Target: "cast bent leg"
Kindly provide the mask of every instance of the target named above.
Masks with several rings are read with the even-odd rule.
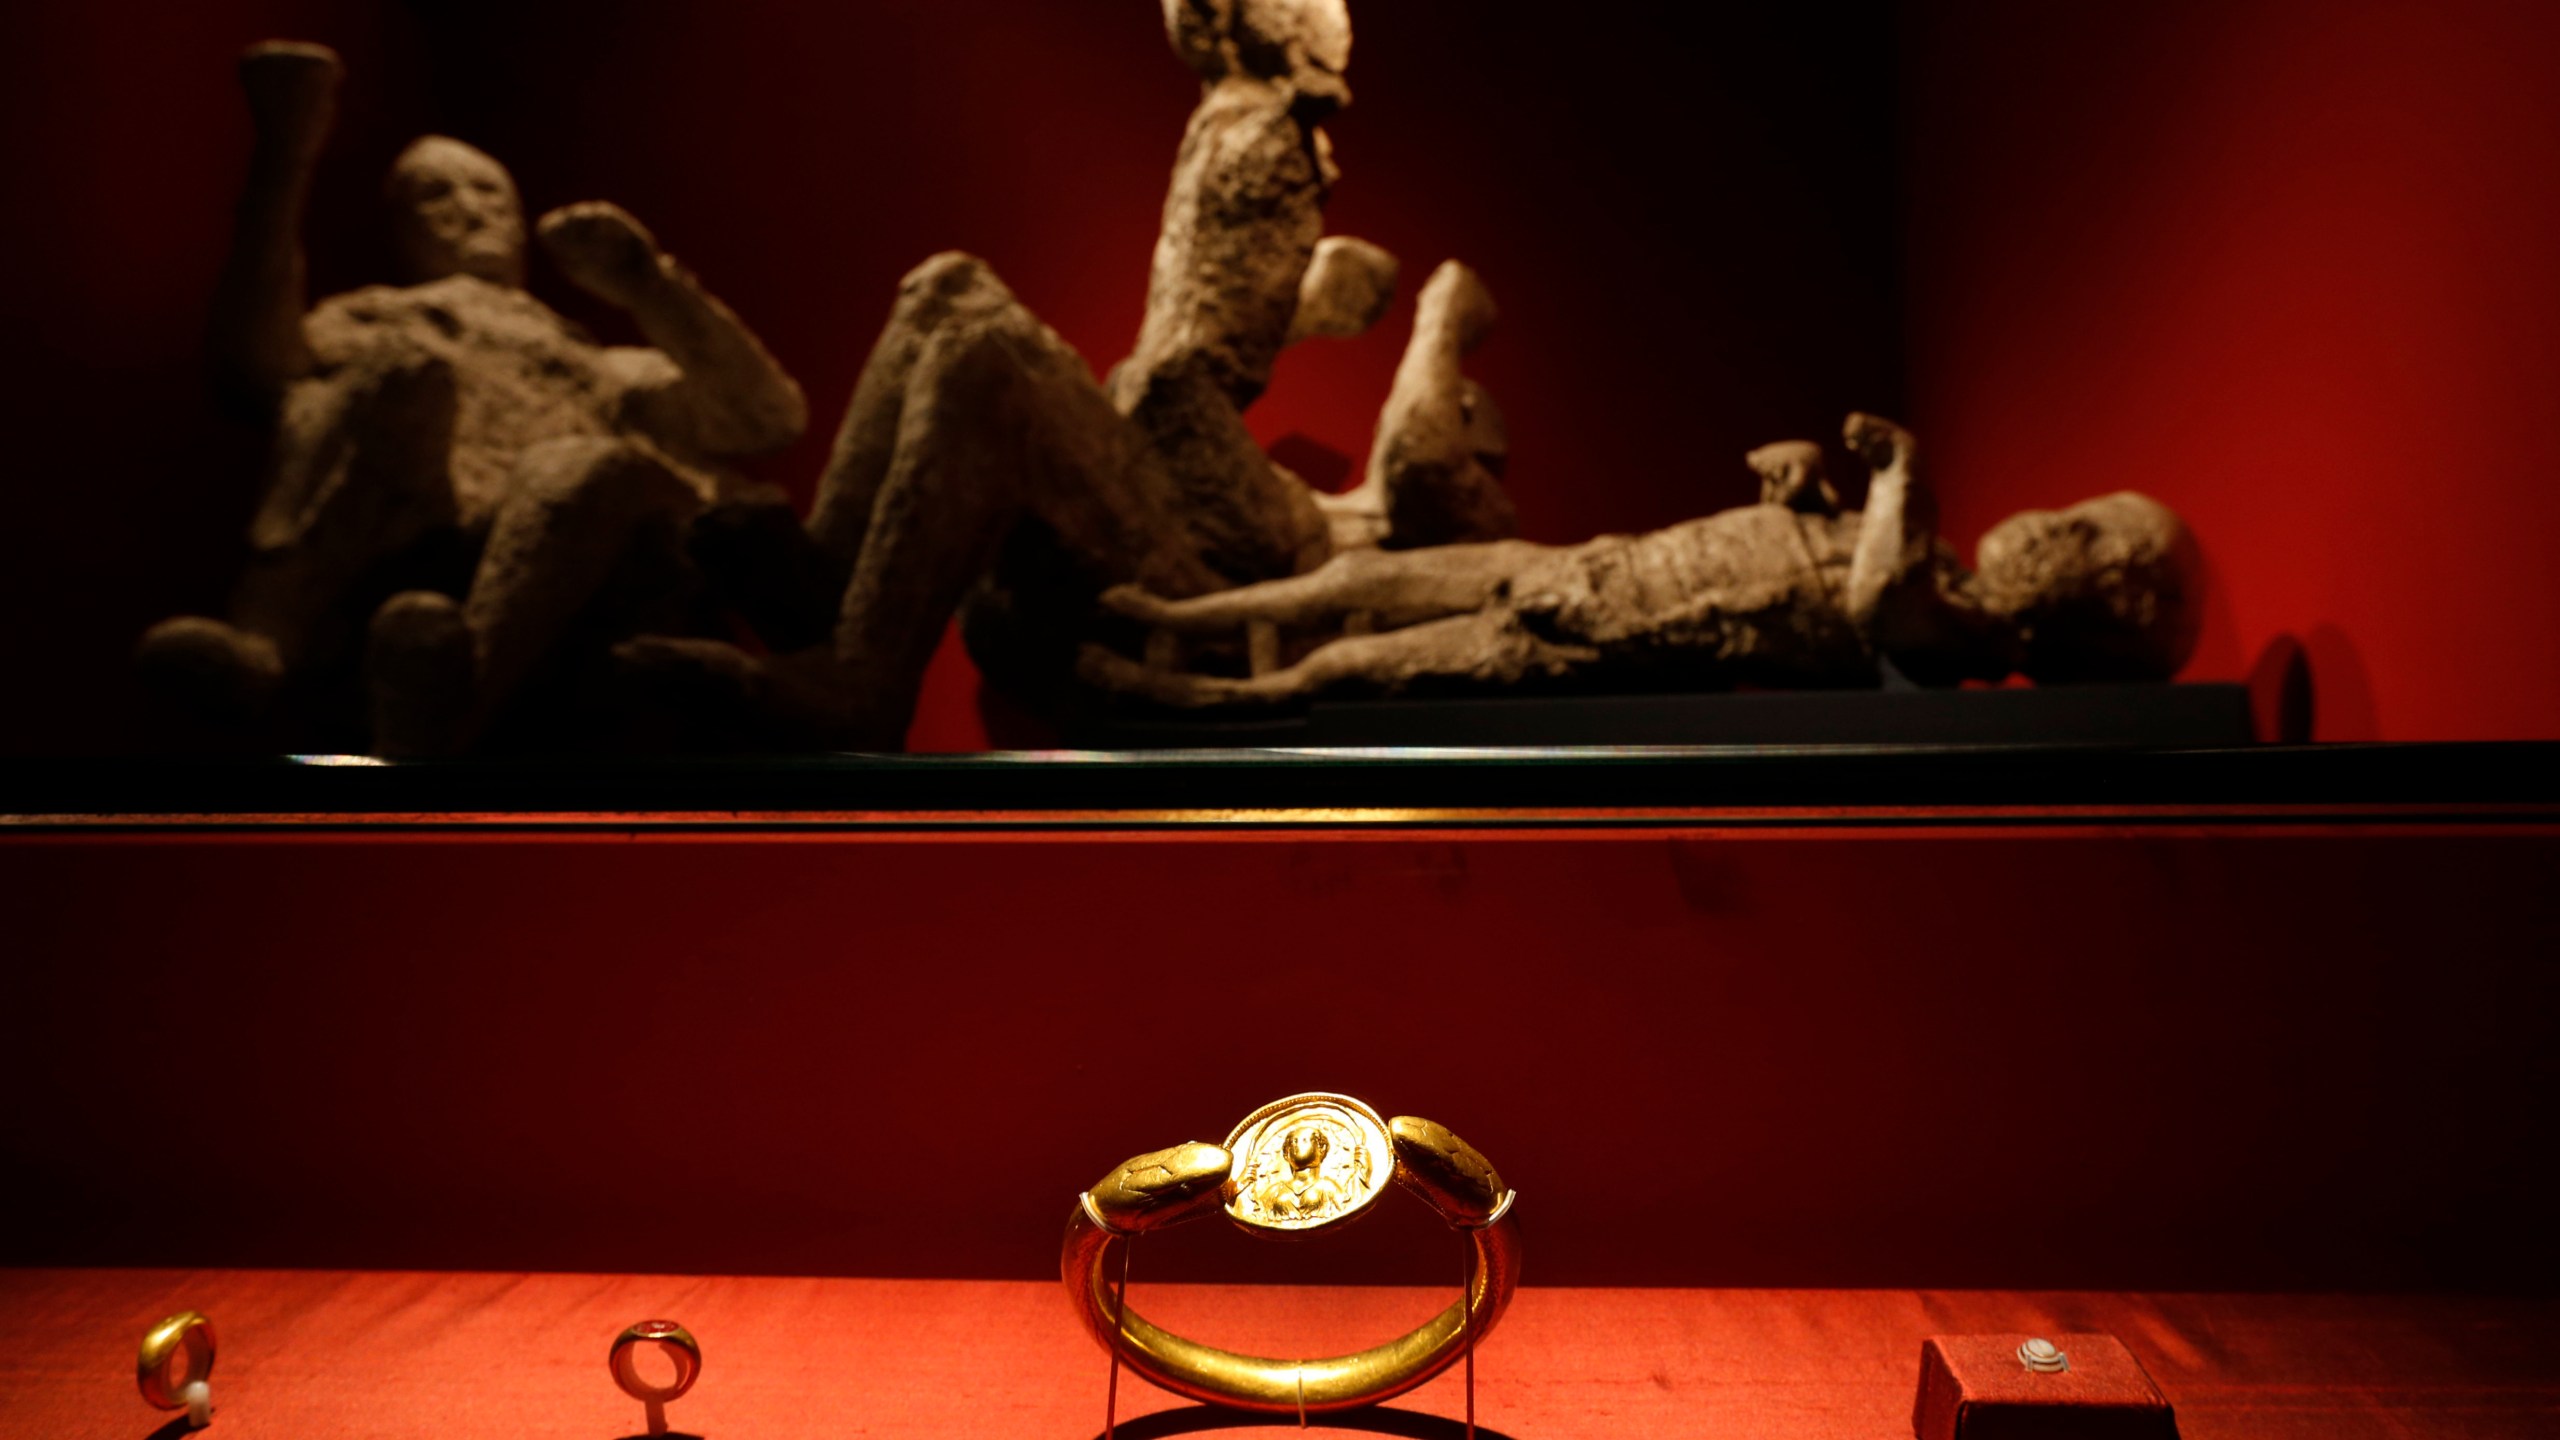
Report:
[[[1392,629],[1484,609],[1499,597],[1505,584],[1546,547],[1518,541],[1436,547],[1420,552],[1357,550],[1341,554],[1306,574],[1183,599],[1167,599],[1134,587],[1118,587],[1101,597],[1105,607],[1152,627],[1189,635],[1215,635],[1258,622],[1305,629],[1362,617],[1369,627]]]
[[[165,621],[146,632],[136,654],[147,684],[175,702],[237,721],[260,713],[284,678],[312,657],[342,606],[374,568],[456,522],[447,446],[455,403],[454,377],[447,363],[418,352],[363,370],[340,382],[296,387],[286,402],[309,413],[278,428],[290,447],[278,456],[267,494],[251,527],[252,557],[223,620],[191,615]]]
[[[647,526],[678,527],[701,509],[702,499],[690,484],[645,450],[610,438],[579,438],[546,442],[525,452],[498,512],[469,593],[460,603],[435,592],[415,591],[393,597],[374,617],[368,660],[373,685],[375,746],[380,754],[447,754],[472,741],[543,661]]]
[[[1557,678],[1598,661],[1597,651],[1549,642],[1526,630],[1507,610],[1496,608],[1375,635],[1345,637],[1323,645],[1294,665],[1246,678],[1200,675],[1143,664],[1099,646],[1087,646],[1079,663],[1079,675],[1097,687],[1176,709],[1267,708],[1329,695],[1387,696],[1440,689],[1498,689],[1540,678]]]
[[[1168,474],[1069,347],[1019,305],[981,261],[957,254],[937,257],[910,275],[849,407],[809,528],[821,551],[848,567],[832,644],[821,654],[759,659],[720,643],[649,637],[619,646],[616,653],[648,682],[696,706],[719,694],[755,711],[804,742],[893,750],[902,743],[923,673],[968,587],[989,569],[1005,536],[1025,519],[1044,524],[1097,569],[1094,586],[1133,580],[1165,593],[1193,595],[1222,583],[1199,559]]]
[[[968,584],[986,569],[1005,528],[1019,513],[1019,468],[1030,445],[1020,429],[964,418],[1020,415],[1019,367],[1000,342],[984,332],[952,330],[930,339],[917,358],[901,408],[891,462],[877,489],[864,543],[843,598],[832,646],[844,705],[845,742],[864,749],[900,749],[924,672]]]
[[[991,568],[999,545],[1018,523],[1046,525],[1071,553],[1099,569],[1094,586],[1131,579],[1182,595],[1217,585],[1168,500],[1173,484],[1136,429],[1118,414],[1072,350],[1017,305],[968,323],[948,323],[922,347],[907,380],[891,462],[878,490],[861,554],[845,593],[833,647],[852,743],[885,749],[902,742],[923,673],[969,586]]]
[[[954,322],[982,321],[1016,306],[1016,300],[982,261],[957,251],[934,256],[903,277],[894,307],[861,372],[819,486],[807,529],[842,577],[850,575],[863,548],[878,495],[896,454],[910,380],[928,343]]]

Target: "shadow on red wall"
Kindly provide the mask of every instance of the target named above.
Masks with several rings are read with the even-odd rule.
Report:
[[[2536,555],[2560,524],[2560,491],[2541,472],[2560,379],[2560,97],[2547,60],[2560,46],[2560,9],[2534,0],[2458,0],[2440,4],[2299,0],[2077,7],[1976,0],[1911,8],[1908,38],[1912,418],[1933,447],[1951,533],[1969,536],[2010,510],[2129,487],[2155,494],[2187,515],[2213,561],[2213,608],[2194,678],[2239,678],[2276,634],[2305,636],[2324,740],[2560,737],[2560,580]]]

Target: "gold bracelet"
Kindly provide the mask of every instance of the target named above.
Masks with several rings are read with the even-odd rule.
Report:
[[[1069,1219],[1062,1250],[1061,1275],[1088,1330],[1133,1369],[1160,1387],[1206,1402],[1254,1411],[1304,1414],[1370,1405],[1421,1385],[1461,1358],[1492,1329],[1513,1295],[1520,1265],[1520,1239],[1511,1213],[1514,1197],[1483,1156],[1442,1126],[1412,1116],[1385,1120],[1370,1105],[1343,1095],[1311,1092],[1267,1104],[1236,1127],[1223,1146],[1194,1142],[1134,1157],[1082,1195]],[[1264,1238],[1298,1239],[1360,1217],[1384,1192],[1390,1178],[1416,1194],[1450,1225],[1469,1234],[1476,1259],[1465,1297],[1416,1330],[1370,1349],[1324,1360],[1284,1361],[1235,1354],[1171,1334],[1115,1301],[1104,1271],[1110,1242],[1178,1224],[1221,1208],[1245,1232]]]

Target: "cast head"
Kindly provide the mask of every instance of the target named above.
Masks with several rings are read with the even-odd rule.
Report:
[[[1236,75],[1290,83],[1305,100],[1324,110],[1349,103],[1346,75],[1353,41],[1346,0],[1162,0],[1167,33],[1177,53],[1211,84]]]
[[[2119,492],[2056,511],[2026,511],[2009,517],[1984,535],[1977,549],[1977,581],[1985,606],[2014,625],[2022,652],[2021,671],[2038,682],[2168,680],[2182,668],[2195,648],[2201,630],[2203,589],[2200,553],[2187,527],[2170,508],[2136,492]]]
[[[500,285],[521,286],[525,278],[527,238],[522,208],[514,181],[504,166],[477,148],[444,136],[425,136],[410,144],[394,162],[385,182],[385,195],[393,211],[394,243],[407,280],[417,284],[465,273]]]

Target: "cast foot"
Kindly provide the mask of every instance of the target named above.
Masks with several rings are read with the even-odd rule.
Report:
[[[780,656],[755,656],[722,641],[645,635],[614,646],[613,655],[624,676],[644,691],[652,705],[675,716],[695,747],[716,749],[849,750],[895,751],[904,747],[904,721],[889,721],[862,705],[824,645]]]
[[[1199,710],[1235,705],[1267,704],[1290,698],[1285,677],[1262,676],[1247,680],[1190,673],[1170,665],[1133,660],[1102,645],[1088,644],[1081,648],[1075,674],[1085,685],[1116,695],[1134,698],[1170,709]]]
[[[148,630],[137,646],[136,659],[145,686],[164,703],[188,712],[191,718],[214,727],[238,725],[264,715],[284,677],[284,667],[278,647],[267,638],[207,617],[183,616],[164,621]]]
[[[373,750],[384,756],[428,757],[453,754],[468,742],[477,687],[473,635],[457,601],[431,591],[409,591],[394,596],[377,611],[370,626],[366,664],[370,687]]]

